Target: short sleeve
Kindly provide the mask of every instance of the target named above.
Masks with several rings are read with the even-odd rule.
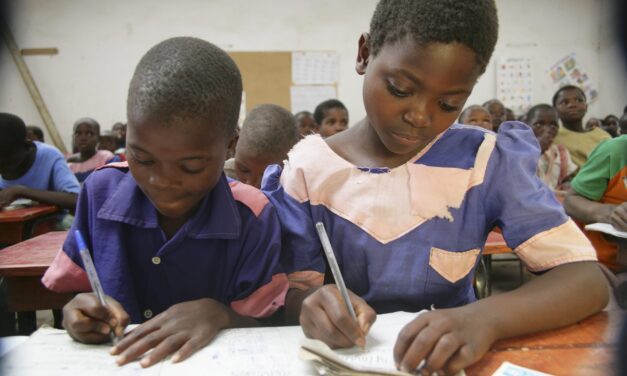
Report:
[[[75,176],[69,168],[67,164],[60,154],[55,160],[52,166],[51,189],[58,192],[62,192],[73,193],[77,194],[81,191],[80,185],[78,181]]]
[[[546,270],[563,263],[596,259],[594,250],[585,236],[565,213],[562,206],[551,191],[536,175],[536,168],[540,153],[536,138],[528,126],[518,122],[505,122],[499,129],[496,146],[489,162],[487,179],[484,183],[487,219],[494,225],[500,228],[509,247],[513,249],[530,270],[535,271]]]
[[[607,140],[597,146],[590,155],[588,159],[572,182],[571,186],[575,192],[593,201],[599,201],[606,190],[611,178],[611,155]]]

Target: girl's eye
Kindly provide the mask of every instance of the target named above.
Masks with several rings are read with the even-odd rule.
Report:
[[[130,153],[130,158],[133,162],[141,165],[148,166],[154,164],[154,161],[150,160],[142,160],[136,157],[135,155],[131,154]]]
[[[453,112],[458,110],[458,108],[454,106],[452,106],[444,102],[440,102],[439,105],[441,109],[445,112]]]
[[[397,97],[406,97],[410,95],[410,93],[400,90],[390,83],[388,83],[387,86],[389,92],[393,95]]]

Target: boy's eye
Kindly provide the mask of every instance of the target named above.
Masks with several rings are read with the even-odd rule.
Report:
[[[444,102],[440,102],[439,105],[441,109],[445,112],[453,112],[458,110],[458,108]]]
[[[148,160],[142,160],[135,158],[137,157],[132,157],[133,162],[137,163],[141,165],[147,166],[155,164],[154,163],[154,161]]]
[[[400,98],[406,97],[410,95],[410,93],[403,91],[399,89],[390,83],[388,81],[387,87],[388,91],[393,95],[397,97],[402,97]]]

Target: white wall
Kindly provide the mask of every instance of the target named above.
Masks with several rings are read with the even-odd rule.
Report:
[[[73,120],[83,116],[95,117],[106,130],[115,122],[125,119],[125,102],[127,87],[135,65],[146,50],[158,42],[171,36],[188,35],[207,39],[227,50],[248,51],[335,50],[341,55],[338,96],[349,108],[352,122],[364,116],[361,95],[361,77],[356,75],[354,68],[357,39],[362,31],[366,31],[377,0],[182,0],[174,1],[134,0],[13,0],[12,31],[20,48],[57,47],[60,52],[54,56],[25,56],[26,61],[65,143],[69,147]],[[500,36],[494,57],[531,57],[533,65],[535,102],[549,101],[555,89],[545,71],[564,55],[574,52],[592,80],[596,82],[600,92],[599,100],[590,106],[588,115],[597,116],[620,112],[627,101],[627,80],[623,68],[616,57],[616,45],[607,29],[608,0],[497,0],[500,20]],[[6,48],[2,45],[0,60],[0,110],[18,114],[28,123],[42,125],[42,121]],[[495,68],[492,62],[467,103],[480,103],[495,96]]]

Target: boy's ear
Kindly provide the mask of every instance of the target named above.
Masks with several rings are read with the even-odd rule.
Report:
[[[370,58],[370,45],[369,47],[370,35],[367,33],[363,33],[360,37],[358,43],[358,53],[356,63],[356,72],[361,75],[365,74],[366,68],[369,62]]]

